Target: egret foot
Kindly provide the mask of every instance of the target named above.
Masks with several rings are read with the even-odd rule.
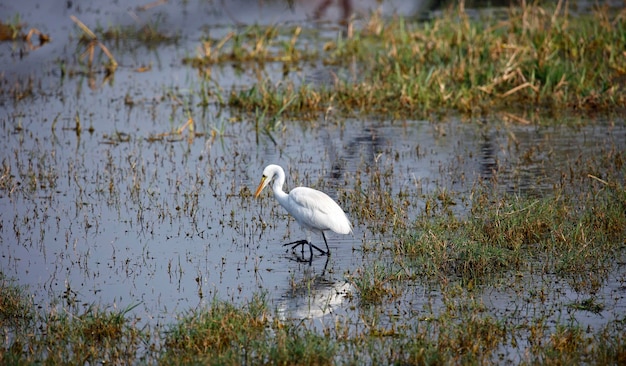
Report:
[[[320,254],[324,255],[328,255],[330,253],[321,249],[307,240],[300,240],[292,242],[283,244],[283,246],[292,246],[292,250],[295,250],[298,246],[302,246],[302,252],[304,252],[304,245],[308,245],[311,251],[311,256],[313,255],[312,250],[314,248],[320,252]]]

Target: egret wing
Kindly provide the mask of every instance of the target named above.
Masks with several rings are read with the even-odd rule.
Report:
[[[351,232],[351,226],[344,212],[338,204],[323,192],[306,187],[299,187],[292,190],[289,194],[292,212],[291,213],[299,223],[313,230],[331,230],[338,233],[346,234]]]

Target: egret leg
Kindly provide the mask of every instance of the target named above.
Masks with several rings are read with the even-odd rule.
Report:
[[[322,236],[326,245],[327,250],[324,254],[328,255],[329,256],[330,256],[330,252],[329,247],[327,243],[327,239],[325,237],[324,231],[322,231]]]

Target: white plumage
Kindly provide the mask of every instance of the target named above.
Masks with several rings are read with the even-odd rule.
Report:
[[[349,234],[353,231],[351,225],[345,213],[336,202],[323,192],[307,187],[298,187],[293,189],[287,194],[282,190],[285,180],[285,175],[284,171],[280,166],[271,164],[264,169],[261,181],[255,193],[255,198],[259,196],[262,190],[274,179],[272,187],[275,199],[287,210],[305,230],[321,233],[326,245],[326,252],[314,245],[308,240],[302,240],[284,245],[296,244],[294,246],[309,244],[312,256],[312,248],[315,248],[323,254],[331,254],[325,236],[324,231],[330,230],[339,234]]]

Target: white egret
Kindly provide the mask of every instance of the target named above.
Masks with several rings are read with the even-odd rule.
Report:
[[[282,189],[285,182],[285,174],[283,168],[277,165],[272,164],[265,167],[261,181],[255,193],[255,199],[259,196],[262,190],[274,179],[272,187],[275,199],[294,217],[299,224],[307,233],[307,240],[301,240],[283,245],[293,245],[292,248],[302,245],[304,251],[304,244],[309,245],[312,260],[313,254],[312,248],[317,249],[321,254],[330,255],[330,251],[328,245],[324,232],[330,230],[339,234],[349,234],[353,231],[351,225],[346,215],[340,206],[326,194],[320,191],[307,187],[298,187],[293,189],[287,194]],[[326,251],[312,244],[309,239],[309,231],[320,232],[326,245]]]

